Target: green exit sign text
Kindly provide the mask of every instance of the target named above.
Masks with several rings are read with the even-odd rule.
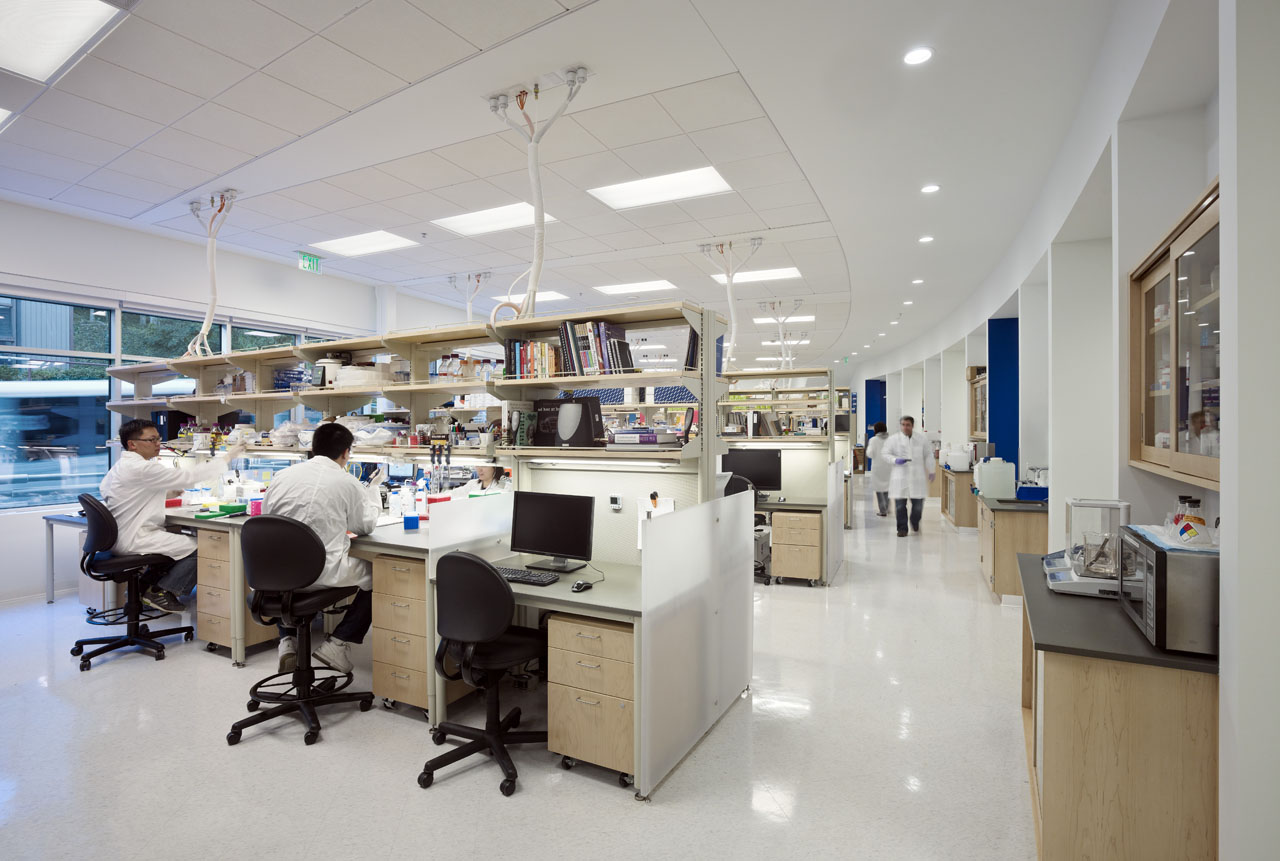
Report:
[[[322,272],[322,258],[303,252],[298,252],[298,268],[301,270],[318,274]]]

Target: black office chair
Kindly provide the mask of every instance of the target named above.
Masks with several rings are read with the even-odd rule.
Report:
[[[741,493],[750,494],[750,499],[755,500],[756,490],[753,483],[745,477],[736,473],[731,475],[726,485],[724,493],[725,497]],[[756,560],[753,569],[754,581],[767,585],[773,584],[774,579],[768,571],[766,563],[762,560]],[[754,516],[754,527],[764,526],[767,522],[765,515],[757,512]]]
[[[308,746],[318,740],[321,727],[316,711],[318,706],[357,701],[361,711],[369,711],[373,702],[372,692],[343,692],[352,683],[353,675],[323,668],[319,680],[311,662],[311,626],[315,617],[327,607],[358,592],[357,586],[302,590],[314,583],[323,571],[326,558],[324,544],[311,527],[291,518],[273,515],[258,515],[246,521],[241,531],[241,544],[246,580],[252,592],[247,600],[253,617],[263,625],[280,624],[297,629],[297,664],[293,672],[270,675],[252,686],[246,709],[257,713],[234,723],[226,738],[230,746],[239,743],[243,729],[287,714],[298,713],[307,725],[304,741]],[[258,711],[261,704],[275,704],[266,710]]]
[[[545,661],[547,646],[542,631],[511,625],[515,603],[511,587],[490,563],[468,552],[449,552],[438,561],[436,573],[437,628],[441,639],[435,658],[436,672],[451,680],[461,679],[473,687],[485,689],[487,715],[484,729],[443,721],[432,734],[433,743],[441,745],[450,734],[472,741],[426,762],[417,782],[424,789],[432,785],[435,771],[478,752],[490,751],[506,775],[499,788],[505,797],[515,792],[517,771],[505,746],[509,744],[546,743],[548,732],[512,732],[520,723],[520,708],[514,708],[504,717],[500,717],[499,685],[504,673],[536,659]],[[456,662],[460,670],[450,674],[446,669],[446,658]]]
[[[118,538],[117,522],[109,509],[99,500],[87,493],[77,497],[87,520],[87,535],[80,564],[81,571],[93,580],[126,583],[126,601],[124,606],[91,612],[86,619],[90,624],[106,626],[126,624],[126,633],[120,636],[88,638],[76,641],[69,654],[81,657],[79,669],[87,672],[91,667],[91,659],[105,653],[131,646],[150,652],[156,660],[164,660],[166,647],[157,638],[182,634],[187,642],[194,638],[194,628],[187,626],[151,631],[145,622],[169,615],[166,611],[143,607],[141,597],[146,586],[143,582],[174,563],[173,558],[159,554],[120,554],[98,559],[99,553],[111,550]],[[84,646],[97,645],[101,646],[84,655]]]

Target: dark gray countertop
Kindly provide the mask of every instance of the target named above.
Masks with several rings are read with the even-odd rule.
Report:
[[[979,495],[979,500],[993,512],[1018,512],[1047,514],[1048,510],[1047,503],[1039,503],[1031,501],[1015,504],[1003,503],[994,498],[989,498]]]
[[[1018,560],[1023,589],[1023,599],[1035,649],[1046,651],[1214,674],[1218,673],[1218,658],[1162,651],[1153,646],[1126,615],[1116,600],[1054,593],[1048,587],[1040,555],[1019,553]]]
[[[755,509],[760,511],[797,510],[825,510],[828,506],[827,499],[816,497],[798,497],[788,496],[785,501],[778,501],[778,496],[775,492],[767,501],[755,501]]]

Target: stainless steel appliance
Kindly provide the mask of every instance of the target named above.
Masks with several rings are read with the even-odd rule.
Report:
[[[1162,649],[1217,656],[1219,647],[1219,554],[1216,547],[1183,547],[1169,542],[1160,527],[1122,526],[1121,531],[1121,603],[1125,612],[1154,646]]]

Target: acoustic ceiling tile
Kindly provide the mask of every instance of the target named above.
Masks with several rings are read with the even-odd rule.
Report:
[[[476,52],[473,45],[405,0],[372,0],[323,31],[325,38],[406,81],[417,81]]]
[[[154,24],[135,14],[125,18],[92,52],[93,56],[145,76],[207,99],[212,97],[253,72],[253,68]]]
[[[342,108],[266,74],[257,73],[240,82],[214,100],[219,104],[268,124],[284,129],[297,135],[302,135],[346,114]]]
[[[203,101],[200,97],[99,59],[91,54],[84,57],[65,75],[58,81],[56,88],[128,113],[163,124],[169,124],[198,107]]]
[[[319,36],[315,36],[264,68],[267,74],[322,99],[352,112],[404,86],[405,81],[377,67],[360,57]]]
[[[208,102],[174,124],[173,128],[231,148],[256,155],[260,155],[293,141],[298,135],[213,102]]]
[[[165,0],[139,4],[134,14],[255,68],[261,68],[311,36],[308,30],[263,5],[247,0]]]
[[[462,3],[455,0],[409,0],[418,8],[475,46],[481,48],[489,48],[498,42],[524,31],[564,11],[563,7],[554,0],[468,0]]]
[[[164,127],[160,124],[80,97],[59,89],[53,88],[47,90],[24,112],[25,116],[107,140],[126,147],[132,147]]]
[[[729,74],[656,93],[655,98],[684,131],[690,132],[765,116],[764,110],[739,74]]]

